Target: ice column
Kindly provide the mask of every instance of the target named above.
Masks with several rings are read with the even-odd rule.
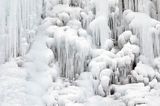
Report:
[[[89,33],[91,34],[93,43],[96,47],[102,47],[104,45],[105,41],[111,37],[110,33],[111,33],[109,28],[108,25],[108,17],[109,13],[108,9],[109,11],[108,4],[108,0],[102,0],[100,3],[99,0],[95,0],[95,11],[96,15],[95,20],[92,21],[89,26]]]

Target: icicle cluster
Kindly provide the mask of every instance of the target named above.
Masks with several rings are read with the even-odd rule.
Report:
[[[74,32],[76,32],[75,30],[68,28],[69,29],[64,28],[64,30],[62,27],[62,30],[56,32],[54,37],[55,39],[55,51],[57,55],[56,56],[58,60],[60,66],[61,72],[61,76],[71,79],[74,79],[78,75],[86,69],[84,69],[85,65],[85,62],[87,59],[88,54],[89,56],[90,48],[90,44],[82,37],[78,37],[78,35]]]
[[[45,26],[49,35],[53,37],[52,42],[54,43],[49,47],[51,47],[55,54],[55,56],[58,61],[60,68],[60,76],[67,78],[68,78],[71,80],[72,80],[78,77],[80,74],[81,73],[85,71],[85,68],[87,64],[86,62],[87,58],[89,55],[91,47],[89,40],[88,35],[86,31],[82,29],[82,26],[80,21],[81,17],[80,15],[81,13],[81,9],[78,7],[74,7],[74,9],[70,7],[67,5],[57,4],[57,5],[53,7],[53,11],[52,9],[48,12],[47,16],[49,16],[42,22]]]
[[[0,33],[1,37],[3,40],[3,45],[1,45],[1,48],[6,48],[2,51],[4,51],[3,56],[5,60],[6,61],[13,57],[18,57],[16,56],[24,55],[27,51],[31,43],[36,32],[36,28],[39,23],[41,18],[42,6],[42,0],[1,0],[0,5],[1,18],[0,19],[0,28],[1,26]]]
[[[106,40],[112,38],[116,39],[117,37],[117,27],[118,21],[117,21],[114,19],[118,17],[119,8],[118,10],[118,1],[116,0],[111,0],[113,1],[107,0],[102,0],[100,3],[99,0],[95,0],[93,3],[93,8],[92,6],[93,10],[92,8],[93,12],[94,15],[95,13],[95,19],[89,24],[88,31],[92,38],[92,41],[95,47],[102,48],[105,44]],[[109,27],[108,25],[109,23]]]
[[[99,85],[97,86],[98,94],[102,95],[100,96],[105,96],[108,94],[110,85],[113,84],[122,84],[131,83],[131,73],[134,63],[135,61],[136,63],[136,59],[139,55],[140,51],[138,44],[137,46],[138,38],[129,31],[126,31],[119,36],[118,43],[120,50],[116,53],[113,52],[113,47],[111,51],[107,51],[102,49],[93,49],[92,58],[93,58],[90,63],[89,66],[89,70],[92,74],[94,79],[99,81]]]
[[[123,106],[147,105],[152,106],[145,100],[157,93],[158,98],[160,94],[157,88],[159,89],[160,75],[160,21],[160,0],[1,0],[0,5],[0,11],[2,16],[0,18],[0,64],[4,57],[6,61],[13,57],[22,56],[16,59],[17,64],[10,63],[17,69],[25,68],[19,75],[22,74],[24,80],[31,82],[33,84],[24,83],[23,86],[26,84],[27,93],[32,96],[34,96],[28,99],[39,106],[43,105],[50,106],[74,106],[78,105],[91,106],[95,105],[102,106],[111,106],[113,102]],[[14,74],[10,68],[8,71],[0,70],[3,73],[6,74],[6,79],[8,82],[8,76],[10,72]],[[7,86],[2,73],[1,78],[4,86],[10,91],[10,87]],[[2,65],[2,69],[5,66],[4,70],[10,65]],[[26,72],[24,77],[22,72]],[[32,86],[37,89],[39,90],[32,89]],[[6,95],[4,102],[8,97]],[[27,52],[28,52],[24,57],[23,55]],[[38,101],[34,101],[37,97]],[[14,72],[18,73],[18,70]]]
[[[160,54],[160,36],[159,38],[160,32],[160,22],[155,20],[151,18],[147,15],[143,13],[136,13],[129,10],[127,10],[124,12],[124,16],[126,24],[126,29],[128,29],[132,30],[133,33],[137,36],[139,40],[139,44],[141,48],[141,54],[145,56],[145,58],[149,58],[148,59],[148,63],[151,63],[156,56],[157,58]],[[145,61],[146,62],[147,64],[147,61]]]
[[[159,10],[160,6],[160,1],[158,0],[119,0],[119,7],[121,11],[121,14],[124,10],[129,9],[136,12],[141,12],[146,14],[150,16],[155,19],[160,20],[160,8]]]
[[[133,76],[132,82],[138,82],[138,83],[142,82],[146,85],[148,85],[149,84],[152,88],[154,85],[152,83],[156,84],[159,79],[160,74],[156,72],[153,68],[147,65],[140,63],[139,62],[135,68],[136,69],[132,71],[132,78]]]

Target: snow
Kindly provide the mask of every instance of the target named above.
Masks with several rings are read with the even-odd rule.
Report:
[[[20,68],[16,65],[15,61],[11,61],[11,62],[5,64],[1,66],[1,73],[2,73],[0,77],[0,87],[1,85],[0,91],[1,91],[0,95],[1,101],[0,99],[0,104],[3,106],[9,106],[11,105],[16,106],[18,105],[29,106],[27,105],[32,106],[36,105],[43,106],[43,103],[41,99],[37,96],[34,96],[33,92],[37,92],[38,96],[42,89],[36,86],[33,86],[31,82],[26,81],[27,76],[28,76],[24,68]],[[35,91],[33,90],[36,89]]]

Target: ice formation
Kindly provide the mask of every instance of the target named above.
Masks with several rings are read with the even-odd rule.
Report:
[[[135,13],[129,10],[127,10],[124,12],[124,16],[128,25],[127,27],[131,30],[132,30],[134,34],[138,37],[142,55],[143,55],[147,58],[149,58],[149,61],[154,59],[154,58],[159,56],[160,55],[159,52],[160,52],[159,45],[160,40],[159,37],[159,25],[160,25],[159,21],[157,21],[151,18],[147,15],[143,13]],[[150,43],[148,44],[150,45],[146,45],[146,42]],[[140,21],[143,20],[145,21]]]
[[[140,12],[145,13],[153,18],[157,19],[158,21],[160,18],[159,4],[160,2],[157,0],[139,0],[141,1],[137,0],[119,0],[120,4],[121,2],[120,6],[121,10],[120,8],[121,12],[122,12],[127,9],[128,9],[132,10],[136,12]]]
[[[159,106],[160,92],[160,21],[160,4],[159,0],[13,0],[0,0],[0,10],[1,14],[0,21],[0,100],[0,106],[82,106]]]
[[[39,23],[41,19],[42,7],[43,1],[41,0],[14,0],[16,1],[8,0],[1,0],[0,5],[0,10],[1,14],[0,23],[1,28],[0,32],[2,36],[3,42],[3,43],[1,46],[3,49],[4,47],[3,52],[4,52],[1,57],[5,57],[3,58],[4,60],[2,61],[8,61],[10,58],[24,55],[27,52],[30,45],[36,33],[36,28]]]

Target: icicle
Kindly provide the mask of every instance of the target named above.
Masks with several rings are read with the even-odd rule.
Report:
[[[74,80],[77,76],[78,75],[85,70],[85,62],[90,52],[90,45],[86,39],[82,37],[78,37],[76,30],[69,28],[65,27],[67,28],[61,28],[56,30],[58,31],[55,31],[55,45],[56,53],[59,64],[61,70],[60,75],[63,77],[69,78],[70,80]]]
[[[92,37],[93,44],[97,47],[101,47],[104,46],[107,39],[111,38],[110,31],[109,26],[108,28],[108,23],[105,17],[101,16],[98,17],[90,23],[89,28],[88,30],[90,34]]]
[[[121,30],[121,24],[119,24],[121,20],[120,18],[119,20],[119,15],[118,0],[103,0],[100,2],[97,0],[95,0],[95,18],[90,24],[88,28],[88,30],[90,34],[92,37],[93,44],[97,47],[102,47],[102,49],[105,44],[104,43],[106,40],[111,38],[115,40],[115,42],[118,38],[118,33],[119,35],[122,31]]]

